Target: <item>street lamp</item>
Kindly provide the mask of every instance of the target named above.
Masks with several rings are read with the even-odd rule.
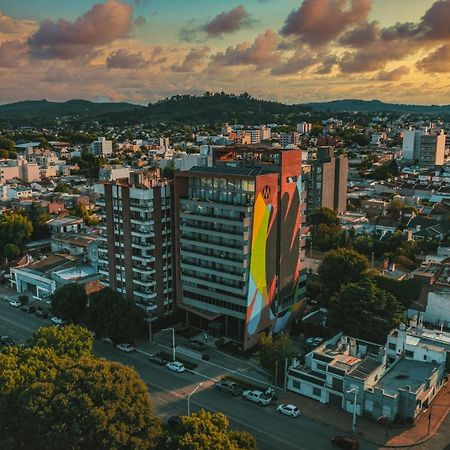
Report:
[[[357,392],[358,392],[356,388],[353,388],[349,390],[348,389],[347,394],[351,394],[352,393],[354,394],[353,409],[352,431],[354,433],[356,433],[356,408]]]
[[[189,395],[188,394],[187,401],[187,415],[190,416],[190,397],[200,388],[203,383],[199,383]]]
[[[176,358],[175,341],[175,332],[174,328],[166,328],[161,331],[172,331],[172,352],[173,360],[175,363]]]

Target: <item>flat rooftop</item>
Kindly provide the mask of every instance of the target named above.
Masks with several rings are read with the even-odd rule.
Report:
[[[438,364],[427,362],[418,361],[403,359],[393,367],[381,378],[377,384],[377,387],[382,388],[388,395],[396,395],[399,389],[409,389],[413,392],[417,392],[420,387],[424,384],[426,380],[439,366]]]

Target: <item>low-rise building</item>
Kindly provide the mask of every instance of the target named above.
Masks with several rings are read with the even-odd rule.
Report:
[[[50,219],[47,223],[51,232],[54,233],[76,233],[84,229],[84,224],[83,219],[78,217],[67,216],[65,217],[61,217]]]

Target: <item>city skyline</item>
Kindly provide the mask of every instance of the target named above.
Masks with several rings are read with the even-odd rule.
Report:
[[[392,3],[386,0],[363,0],[350,2],[345,0],[250,0],[246,2],[179,0],[92,1],[86,0],[66,5],[52,0],[37,0],[26,6],[10,0],[4,0],[0,12],[0,103],[29,99],[66,100],[72,98],[83,98],[96,101],[126,101],[143,104],[176,94],[199,94],[205,91],[248,92],[257,97],[291,103],[349,98],[378,99],[396,103],[439,104],[448,103],[450,63],[450,0],[418,0]]]

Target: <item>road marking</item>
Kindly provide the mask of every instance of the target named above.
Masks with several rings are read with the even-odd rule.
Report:
[[[29,332],[33,333],[37,330],[33,329],[35,330],[32,329],[19,324],[16,322],[10,320],[3,317],[0,317],[0,320],[7,322],[13,325]]]

